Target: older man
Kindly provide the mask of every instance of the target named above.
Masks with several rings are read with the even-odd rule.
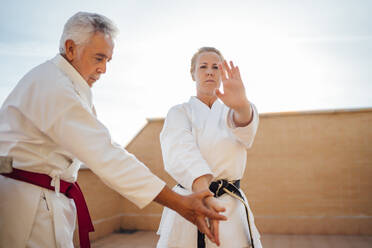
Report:
[[[60,44],[60,54],[33,69],[23,77],[5,101],[0,111],[0,162],[1,166],[0,185],[0,247],[73,247],[72,239],[77,214],[81,247],[89,247],[89,233],[93,229],[83,196],[76,182],[78,171],[82,161],[110,187],[133,202],[141,208],[154,201],[174,209],[187,219],[196,225],[212,239],[219,239],[210,232],[205,221],[205,217],[222,220],[226,218],[217,212],[207,209],[203,204],[203,200],[211,192],[203,192],[188,196],[178,195],[165,186],[164,182],[151,173],[149,169],[132,155],[113,142],[107,129],[96,117],[90,88],[106,70],[106,63],[112,59],[116,29],[112,22],[102,15],[79,12],[70,18],[65,25]],[[213,210],[224,211],[218,207]]]

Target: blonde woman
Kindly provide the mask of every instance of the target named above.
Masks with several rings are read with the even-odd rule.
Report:
[[[218,50],[212,47],[202,47],[193,55],[191,63],[191,76],[196,85],[196,96],[192,96],[188,102],[174,106],[169,110],[160,137],[165,169],[179,184],[172,189],[177,193],[185,195],[203,190],[210,189],[216,196],[205,198],[205,204],[211,208],[219,211],[224,208],[227,221],[220,222],[211,220],[210,227],[215,239],[214,241],[222,247],[251,247],[258,248],[262,247],[259,233],[254,223],[253,216],[244,193],[240,189],[240,180],[243,176],[246,164],[246,151],[252,146],[259,121],[258,113],[255,107],[247,98],[238,67],[231,62],[228,64]],[[207,239],[192,225],[171,209],[165,207],[158,232],[160,236],[157,248],[169,247],[217,247],[214,243]],[[219,89],[222,81],[223,93]]]

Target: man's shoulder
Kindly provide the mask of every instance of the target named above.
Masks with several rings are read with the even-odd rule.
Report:
[[[71,81],[60,71],[58,67],[49,60],[33,68],[27,73],[23,77],[17,84],[12,91],[4,104],[17,106],[20,108],[30,108],[28,105],[37,106],[41,106],[46,104],[46,102],[50,103],[57,102],[76,102],[78,98],[75,92]]]
[[[40,82],[47,81],[64,80],[68,81],[68,79],[62,72],[51,60],[48,60],[38,65],[33,68],[27,73],[25,75],[22,79],[25,79],[31,81],[42,81]]]
[[[44,92],[49,91],[49,92],[60,91],[64,89],[67,90],[72,90],[72,84],[70,80],[51,60],[48,60],[43,63],[33,68],[27,73],[25,75],[19,82],[19,86],[26,90],[37,89],[43,90]]]

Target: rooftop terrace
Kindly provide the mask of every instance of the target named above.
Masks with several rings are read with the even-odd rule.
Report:
[[[372,236],[353,236],[331,235],[276,235],[264,234],[261,238],[263,247],[268,248],[372,248]],[[92,248],[145,248],[156,247],[156,243],[159,237],[152,231],[139,231],[131,234],[126,234],[114,233],[96,241],[92,244]]]

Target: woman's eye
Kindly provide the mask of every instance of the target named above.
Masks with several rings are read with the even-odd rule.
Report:
[[[213,66],[213,69],[218,69],[218,67],[217,66]]]
[[[199,67],[202,69],[207,68],[205,67],[207,66],[203,65]]]

